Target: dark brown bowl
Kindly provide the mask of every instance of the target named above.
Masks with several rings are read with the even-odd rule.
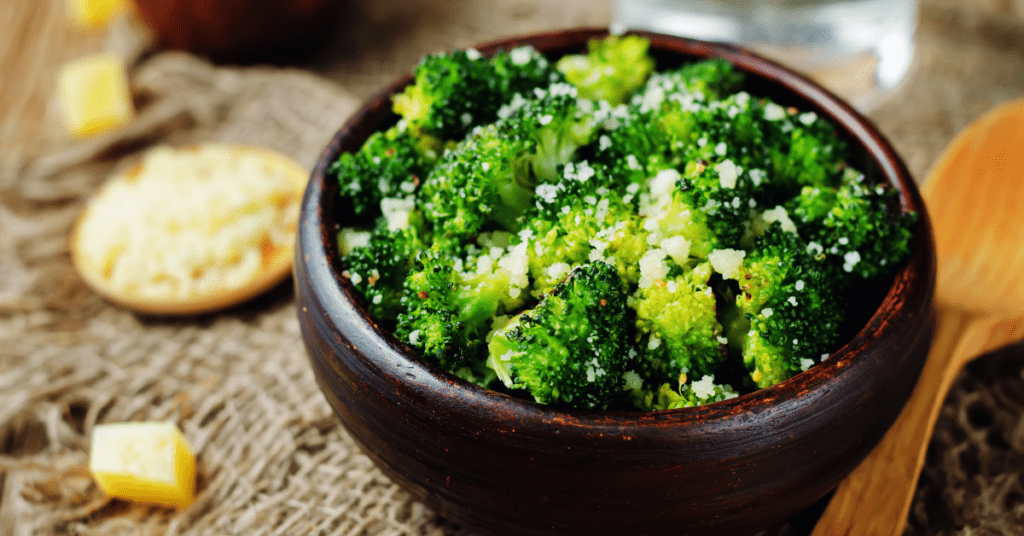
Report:
[[[417,360],[410,350],[369,318],[340,272],[335,235],[341,216],[336,213],[337,183],[326,176],[326,168],[343,151],[356,151],[370,133],[393,122],[389,98],[412,80],[405,76],[370,100],[337,134],[316,165],[302,205],[295,272],[300,326],[319,385],[350,434],[387,475],[449,520],[492,534],[590,533],[613,534],[739,534],[778,524],[823,497],[872,449],[898,415],[915,384],[930,345],[933,321],[932,298],[935,276],[934,244],[921,198],[903,163],[874,127],[845,103],[805,78],[737,47],[645,33],[661,69],[689,60],[723,57],[748,74],[747,91],[829,117],[855,146],[856,166],[898,188],[902,210],[920,213],[908,260],[897,272],[876,311],[872,302],[862,329],[851,329],[851,340],[824,363],[772,387],[703,407],[647,413],[558,410],[479,388]],[[582,51],[589,39],[606,35],[605,29],[576,29],[497,41],[477,47],[484,54],[529,43],[551,57]]]

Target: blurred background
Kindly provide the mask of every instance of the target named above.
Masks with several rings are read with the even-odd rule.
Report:
[[[59,145],[64,137],[53,104],[58,70],[68,61],[99,51],[115,51],[133,65],[163,47],[183,49],[220,62],[274,63],[305,69],[333,82],[360,100],[399,74],[409,71],[423,54],[463,46],[507,35],[576,26],[607,26],[614,22],[633,27],[671,30],[657,9],[682,9],[683,16],[694,12],[691,1],[644,0],[543,2],[532,0],[431,0],[358,2],[354,0],[183,0],[126,2],[128,13],[89,28],[70,22],[68,5],[86,0],[7,0],[0,5],[3,42],[0,55],[5,80],[0,89],[0,136],[6,169],[11,169],[13,155]],[[681,33],[731,36],[806,72],[881,121],[878,125],[900,145],[917,177],[927,169],[926,157],[909,148],[919,139],[933,150],[980,112],[1014,95],[1021,85],[1020,57],[1024,3],[1013,0],[920,0],[860,0],[852,2],[885,28],[897,27],[886,41],[856,25],[857,18],[846,12],[826,16],[843,18],[879,49],[872,51],[833,48],[845,37],[833,27],[827,35],[819,27],[795,41],[773,41],[772,35],[794,35],[793,24],[779,26],[793,15],[780,7],[773,12],[765,6],[794,3],[806,10],[807,0],[759,2],[760,12],[722,26],[678,27]],[[720,19],[734,18],[747,2],[738,0],[703,3],[706,10],[721,5]],[[878,92],[878,52],[892,51],[882,90]],[[927,133],[910,126],[918,116],[928,121]],[[775,23],[747,27],[764,18]],[[912,102],[891,98],[913,94]],[[901,40],[909,30],[911,43]],[[881,108],[888,101],[894,108]]]
[[[30,534],[246,533],[445,534],[460,532],[412,501],[380,474],[336,425],[309,372],[286,285],[244,309],[186,322],[140,318],[110,306],[86,289],[70,265],[66,236],[86,197],[150,145],[220,141],[263,146],[287,154],[307,167],[359,104],[430,53],[516,34],[583,26],[626,26],[737,39],[810,75],[863,111],[888,136],[919,182],[955,134],[988,109],[1024,95],[1024,0],[858,0],[845,3],[846,11],[815,11],[828,2],[719,0],[699,3],[677,0],[0,0],[0,536]],[[990,392],[1024,368],[1019,351],[969,366],[946,401],[907,526],[907,534],[1019,534],[1024,520],[1024,393],[995,402]],[[105,420],[151,418],[178,419],[201,454],[203,503],[179,513],[102,502],[81,474],[88,428],[102,416]],[[74,129],[67,102],[90,84],[120,81],[129,106],[102,128]],[[110,76],[76,79],[68,67],[99,53],[109,60]],[[810,531],[813,513],[780,533]]]

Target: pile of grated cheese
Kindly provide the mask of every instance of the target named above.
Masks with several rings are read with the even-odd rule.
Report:
[[[89,261],[112,291],[150,299],[181,299],[236,289],[257,278],[268,257],[285,248],[291,248],[298,217],[301,188],[295,177],[297,165],[281,156],[258,149],[211,144],[184,150],[161,147],[150,150],[137,168],[110,181],[89,206],[79,223],[77,245],[79,254]]]

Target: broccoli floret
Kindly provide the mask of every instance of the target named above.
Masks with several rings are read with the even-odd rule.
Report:
[[[402,309],[401,301],[404,281],[412,266],[413,259],[423,246],[416,227],[407,228],[393,231],[382,230],[371,234],[365,246],[352,248],[342,259],[344,270],[343,275],[348,278],[360,295],[364,298],[367,309],[371,316],[383,321],[394,321]]]
[[[419,193],[419,203],[427,220],[433,224],[435,242],[468,243],[493,222],[507,230],[516,230],[518,217],[532,203],[533,191],[530,186],[521,182],[521,174],[516,173],[516,163],[519,153],[519,145],[500,135],[495,126],[487,126],[477,130],[453,150],[446,153],[425,181]]]
[[[789,197],[796,195],[803,186],[826,186],[835,187],[839,185],[849,156],[849,147],[846,141],[838,136],[835,126],[830,122],[818,117],[814,112],[800,112],[792,108],[784,108],[772,103],[766,103],[762,114],[766,117],[783,117],[774,121],[781,132],[780,148],[771,154],[771,169],[773,173],[773,181],[779,184],[780,196]]]
[[[678,93],[664,98],[657,110],[656,117],[672,140],[669,145],[673,153],[668,159],[682,162],[679,168],[701,161],[715,165],[728,161],[750,176],[759,202],[771,206],[780,204],[797,194],[802,186],[838,185],[847,152],[847,143],[836,136],[834,128],[811,112],[799,114],[766,99],[756,99],[743,91],[722,99],[708,102],[700,100],[702,94]]]
[[[609,169],[609,173],[620,178],[620,182],[641,184],[661,170],[673,167],[675,163],[667,158],[669,144],[671,140],[653,112],[640,112],[634,107],[623,107],[614,111],[599,109],[595,115],[599,118],[607,116],[613,119],[601,121],[601,128],[594,136],[594,140],[581,151],[591,162],[604,165]]]
[[[708,60],[685,66],[675,71],[653,75],[641,92],[633,96],[631,106],[613,108],[603,103],[594,114],[602,128],[585,152],[592,161],[604,164],[631,182],[641,182],[662,170],[679,166],[684,163],[685,149],[696,143],[702,123],[698,113],[707,106],[708,99],[739,85],[743,76],[724,60]]]
[[[564,82],[553,84],[546,88],[535,88],[528,99],[515,99],[498,113],[504,118],[498,124],[499,134],[515,145],[518,153],[516,167],[523,181],[532,185],[557,180],[557,166],[569,162],[579,147],[588,143],[594,130],[594,120],[588,112],[591,106],[582,107],[578,105],[576,87]]]
[[[474,127],[494,122],[500,107],[510,101],[515,94],[524,94],[536,87],[545,87],[564,78],[545,58],[530,47],[524,47],[508,52],[501,52],[489,60],[473,49],[425,56],[415,71],[415,83],[394,98],[394,112],[403,116],[417,135],[423,134],[450,141],[460,141]]]
[[[523,46],[509,51],[498,51],[491,60],[496,79],[501,81],[501,88],[506,96],[502,104],[509,102],[517,94],[527,96],[536,88],[543,88],[558,83],[566,81],[564,74],[553,66],[544,56],[531,46]]]
[[[706,260],[712,251],[721,247],[718,237],[710,228],[708,216],[700,207],[693,206],[691,194],[678,188],[681,176],[676,169],[667,169],[661,171],[649,181],[647,191],[642,193],[639,214],[645,218],[644,227],[650,234],[648,238],[649,243],[660,245],[679,266],[692,266],[701,261]]]
[[[704,102],[721,99],[739,90],[744,80],[743,74],[739,72],[727,61],[720,59],[711,59],[685,65],[673,70],[652,74],[641,91],[632,97],[632,104],[647,110],[655,109],[670,101],[681,103]]]
[[[654,384],[669,383],[676,389],[690,378],[713,373],[726,356],[726,345],[722,326],[717,319],[716,297],[707,282],[712,272],[710,265],[705,263],[688,272],[674,277],[669,276],[670,268],[664,264],[664,259],[654,259],[660,250],[651,250],[641,262],[641,269],[644,276],[638,289],[631,298],[630,304],[636,311],[636,323],[640,347],[644,349],[640,361],[640,373]]]
[[[469,137],[443,156],[423,185],[420,196],[425,215],[434,225],[436,240],[466,242],[494,222],[504,230],[518,230],[518,218],[532,202],[533,188],[539,182],[551,182],[558,177],[557,167],[568,162],[577,148],[587,141],[593,129],[590,118],[578,109],[574,86],[558,82],[548,88],[534,90],[535,100],[514,100],[512,105],[503,109],[503,119],[494,124],[475,129]]]
[[[626,288],[613,267],[604,262],[596,262],[575,269],[533,308],[517,315],[505,327],[494,334],[490,342],[487,363],[509,389],[526,389],[538,402],[578,408],[605,409],[624,393],[624,376],[631,355],[636,355],[628,331],[629,309],[626,305]]]
[[[565,164],[561,178],[557,183],[538,185],[534,205],[522,216],[525,227],[518,237],[524,245],[529,260],[530,274],[534,281],[534,295],[539,296],[548,292],[565,277],[571,268],[593,261],[604,261],[612,264],[625,281],[635,284],[639,279],[639,261],[648,248],[646,231],[633,203],[616,192],[615,178],[603,166],[592,166],[585,162]]]
[[[403,311],[397,318],[396,337],[407,343],[422,355],[437,362],[446,370],[474,382],[483,384],[488,375],[483,372],[483,358],[486,351],[485,337],[489,328],[489,320],[508,306],[519,306],[523,303],[509,297],[509,278],[507,273],[493,269],[492,265],[478,271],[474,258],[471,270],[463,271],[466,264],[462,259],[453,259],[447,251],[435,245],[416,254],[412,268],[405,279],[400,303]]]
[[[743,91],[711,104],[696,113],[698,138],[694,156],[716,162],[715,155],[721,155],[757,176],[756,182],[763,191],[760,199],[766,204],[779,204],[797,194],[802,186],[838,185],[848,151],[847,143],[837,136],[833,126],[817,117],[813,112],[801,113],[763,98],[755,98]],[[694,151],[692,144],[686,149]]]
[[[842,186],[835,190],[826,186],[804,188],[789,204],[802,232],[816,248],[851,278],[871,279],[888,272],[909,254],[910,227],[916,220],[916,214],[898,214],[890,208],[895,205],[896,190],[886,186],[870,186],[863,175],[853,170],[847,170]]]
[[[773,385],[814,364],[835,342],[845,306],[841,292],[842,282],[840,274],[823,256],[817,255],[796,233],[782,230],[782,224],[775,222],[756,240],[754,249],[746,255],[735,274],[729,274],[739,282],[735,305],[749,323],[749,331],[744,334],[736,326],[729,332],[741,338],[732,342],[742,348],[743,360],[758,388]]]
[[[606,100],[613,106],[627,101],[632,94],[643,85],[654,69],[654,60],[648,55],[649,41],[639,36],[611,36],[601,40],[591,40],[588,44],[588,51],[586,55],[564,55],[555,66],[564,73],[569,82],[579,88],[582,97],[594,100]]]
[[[716,162],[698,158],[688,161],[676,185],[677,194],[691,209],[703,213],[708,229],[715,237],[716,248],[732,248],[739,247],[744,236],[748,234],[759,205],[758,200],[762,198],[761,183],[757,175],[737,165],[730,159],[723,157],[727,152],[723,149]]]
[[[655,388],[638,389],[630,392],[631,401],[636,408],[645,411],[664,410],[698,406],[735,398],[738,394],[729,384],[715,384],[713,375],[706,375],[700,380],[693,383],[681,384],[678,388],[674,388],[670,383],[665,383]]]
[[[343,211],[352,216],[349,223],[355,225],[369,223],[381,215],[380,200],[410,195],[416,191],[433,166],[433,160],[423,152],[417,141],[401,126],[395,126],[386,131],[373,133],[356,153],[343,153],[328,169],[328,174],[335,177],[340,186],[339,192],[345,205]]]

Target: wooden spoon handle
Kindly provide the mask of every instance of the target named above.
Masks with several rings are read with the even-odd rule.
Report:
[[[813,536],[899,535],[903,533],[919,474],[922,468],[927,447],[945,395],[964,364],[976,356],[1021,338],[1024,319],[1003,319],[988,316],[979,317],[958,311],[939,309],[933,345],[919,380],[907,404],[892,427],[869,455],[840,485],[816,527]]]

